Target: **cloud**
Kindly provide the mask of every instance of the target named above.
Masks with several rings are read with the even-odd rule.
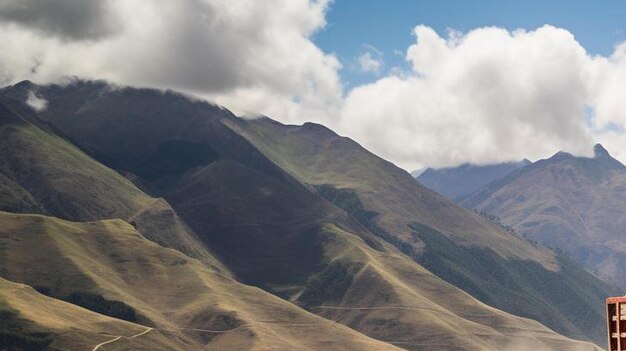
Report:
[[[337,73],[341,66],[335,57],[320,50],[310,39],[313,34],[324,27],[328,0],[241,0],[237,1],[211,0],[162,1],[158,0],[127,1],[123,0],[93,1],[56,0],[43,7],[34,6],[35,0],[12,0],[0,9],[0,42],[4,43],[0,56],[0,81],[3,85],[26,79],[42,82],[57,81],[61,76],[75,75],[79,77],[104,79],[121,84],[177,89],[213,100],[239,112],[260,112],[295,121],[320,120],[341,103],[342,87]],[[104,24],[115,23],[116,32]],[[54,12],[47,16],[48,6]]]
[[[119,24],[109,10],[109,0],[84,0],[80,1],[70,0],[50,0],[46,1],[32,0],[4,0],[0,5],[0,20],[6,22],[32,28],[48,35],[53,35],[70,40],[98,39],[116,33],[116,28]]]
[[[546,157],[561,149],[580,155],[590,155],[595,136],[586,118],[585,109],[592,104],[597,104],[597,124],[615,120],[616,109],[623,105],[623,95],[611,96],[622,79],[614,75],[616,68],[600,67],[614,65],[619,59],[603,60],[589,56],[569,31],[546,25],[533,31],[510,31],[491,27],[475,29],[465,34],[452,31],[444,39],[429,27],[417,26],[414,32],[417,41],[407,49],[406,59],[413,66],[410,74],[402,76],[390,75],[373,83],[354,88],[346,98],[338,129],[362,143],[371,150],[410,169],[425,165],[437,167],[456,165],[464,162],[483,163]],[[613,77],[616,82],[601,78],[602,74]]]
[[[361,71],[371,73],[378,73],[382,65],[381,60],[374,58],[370,52],[365,52],[358,57],[358,61]]]
[[[364,51],[359,55],[357,59],[358,67],[361,72],[368,73],[379,73],[384,64],[383,57],[383,53],[375,47],[367,44],[363,45]]]
[[[30,91],[27,98],[26,103],[30,107],[37,112],[44,111],[47,107],[48,101],[44,98],[39,96],[35,93],[32,91]]]
[[[339,74],[342,65],[332,53],[325,53],[311,40],[315,33],[323,29],[330,0],[191,0],[171,1],[149,0],[52,0],[44,3],[34,0],[6,0],[0,3],[0,86],[27,79],[42,83],[58,81],[66,76],[109,80],[117,84],[175,89],[217,102],[241,114],[265,114],[287,123],[320,122],[356,140],[372,151],[408,169],[424,166],[451,166],[466,162],[485,163],[546,157],[561,149],[580,155],[590,155],[594,142],[601,141],[612,154],[626,161],[626,92],[626,44],[618,45],[610,57],[590,56],[568,30],[547,26],[530,31],[510,31],[494,27],[478,28],[465,33],[449,30],[444,37],[425,25],[414,29],[415,43],[405,50],[407,67],[393,67],[383,74],[383,53],[365,44],[354,62],[355,67],[378,76],[375,82],[344,90]]]

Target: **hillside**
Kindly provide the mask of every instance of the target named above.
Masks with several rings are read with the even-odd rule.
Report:
[[[21,213],[39,213],[76,221],[83,221],[114,218],[123,218],[131,221],[152,240],[186,253],[222,270],[227,271],[198,241],[194,234],[180,220],[177,215],[166,202],[150,197],[136,187],[128,180],[93,159],[60,137],[45,131],[28,122],[10,108],[0,104],[0,183],[0,210]]]
[[[134,338],[140,338],[141,342],[136,344],[145,347],[156,347],[161,350],[173,350],[182,349],[185,345],[158,331],[133,323],[101,315],[75,305],[42,295],[29,286],[11,282],[5,279],[0,278],[0,347],[4,350],[27,350],[31,351],[48,350],[74,350],[81,349],[90,350],[99,343],[105,343],[117,339],[120,344],[134,344]]]
[[[183,350],[204,348],[250,350],[291,350],[298,348],[317,350],[329,349],[363,350],[393,350],[393,346],[370,339],[343,326],[315,316],[261,290],[243,285],[174,250],[164,248],[147,240],[130,225],[120,220],[77,223],[36,215],[17,215],[0,212],[2,247],[0,254],[0,275],[14,281],[31,285],[61,300],[81,295],[90,308],[124,317],[143,326],[121,332],[118,328],[105,329],[109,335],[133,335],[150,327],[156,332],[167,334],[167,340],[175,341],[173,346],[165,342],[157,348]],[[28,305],[22,313],[38,323],[46,320],[36,317]],[[88,304],[99,296],[105,298],[96,304]],[[108,308],[112,304],[120,301],[123,307]],[[101,341],[101,337],[91,342],[94,346]],[[121,314],[123,308],[131,312]],[[142,347],[148,349],[147,344],[141,343]],[[124,349],[134,349],[131,344]],[[52,324],[60,319],[54,317]]]
[[[415,178],[423,185],[454,201],[476,191],[491,182],[495,180],[503,177],[517,169],[532,164],[527,159],[521,161],[478,166],[479,165],[465,164],[455,167],[437,169],[429,168]]]
[[[590,344],[572,342],[536,322],[491,308],[434,275],[431,271],[494,306],[540,321],[559,332],[579,338],[603,338],[602,301],[607,287],[575,266],[566,265],[549,250],[540,249],[518,239],[482,217],[454,205],[419,184],[407,174],[345,139],[341,147],[345,156],[333,154],[327,147],[337,136],[321,126],[307,124],[291,143],[314,150],[296,157],[282,138],[292,138],[289,128],[268,120],[257,121],[271,127],[264,141],[272,142],[271,149],[247,133],[252,126],[221,108],[173,93],[141,89],[113,88],[103,83],[77,82],[67,86],[35,86],[25,83],[2,90],[0,98],[47,136],[59,135],[116,172],[111,176],[119,179],[121,173],[146,192],[147,202],[122,217],[148,239],[173,247],[182,240],[166,235],[163,224],[170,224],[176,234],[195,241],[191,248],[203,247],[217,264],[210,265],[215,272],[221,264],[226,276],[261,288],[289,302],[346,325],[369,336],[411,350],[440,350],[434,338],[460,350],[501,350],[513,340],[530,343],[539,350],[559,350],[566,344],[568,348],[593,349]],[[158,306],[146,306],[127,283],[114,287],[109,299],[118,299],[140,311],[142,316],[166,323]],[[24,106],[23,99],[31,88],[49,101],[47,109],[36,115]],[[149,276],[148,272],[164,272],[158,263],[146,267],[146,286],[155,290],[167,282]],[[122,281],[133,281],[139,276],[126,266],[113,273]],[[298,160],[313,165],[312,157],[319,157],[324,165],[345,167],[326,172],[320,165],[294,167]],[[142,262],[155,254],[137,249],[135,260]],[[327,176],[328,181],[315,183],[302,176],[308,172],[313,176]],[[198,295],[198,288],[185,287],[174,294]],[[475,248],[479,253],[469,257],[455,254]],[[167,213],[155,219],[152,213],[165,207]],[[345,191],[337,184],[349,184],[358,191]],[[77,278],[76,286],[95,279]],[[99,285],[100,295],[108,291],[105,283]],[[388,242],[412,256],[415,262]],[[229,294],[240,299],[240,294],[231,290]],[[498,272],[489,271],[485,267],[498,267]],[[285,158],[275,158],[278,152],[286,154]],[[459,336],[458,329],[468,332]]]
[[[488,304],[515,314],[530,317],[569,335],[593,335],[594,340],[602,340],[604,327],[599,322],[603,317],[603,298],[611,289],[566,259],[557,257],[553,252],[518,238],[481,216],[460,207],[421,185],[406,172],[368,152],[350,139],[341,137],[321,125],[286,126],[268,119],[259,119],[254,121],[228,120],[227,124],[250,140],[280,166],[325,197],[348,211],[363,224],[431,271]],[[566,319],[568,326],[560,323]],[[546,280],[555,284],[543,284]]]
[[[595,156],[591,158],[577,157],[561,152],[548,159],[539,161],[528,167],[519,170],[499,180],[476,192],[463,201],[463,205],[497,216],[503,224],[512,226],[517,232],[532,239],[563,251],[600,277],[625,287],[626,275],[621,268],[626,264],[626,247],[623,240],[623,229],[626,224],[626,216],[623,210],[626,206],[626,167],[616,160],[600,145],[595,146]]]
[[[37,215],[19,215],[0,213],[0,219],[5,226],[0,231],[3,242],[0,264],[1,276],[31,285],[51,296],[61,299],[73,296],[102,296],[100,304],[85,305],[101,313],[115,313],[123,308],[107,309],[108,305],[122,301],[126,309],[134,312],[120,315],[140,325],[124,332],[102,325],[110,341],[116,335],[132,336],[152,327],[151,337],[163,335],[180,343],[164,342],[158,349],[178,349],[208,345],[217,349],[260,349],[285,350],[303,346],[313,350],[339,349],[346,350],[393,350],[392,346],[365,337],[340,325],[308,313],[261,290],[244,286],[207,268],[200,263],[172,250],[165,249],[145,239],[129,225],[119,220],[83,223],[74,223]],[[365,323],[366,332],[408,349],[436,350],[424,344],[444,340],[449,345],[463,345],[462,350],[500,350],[516,339],[539,350],[557,350],[564,346],[574,350],[594,350],[591,344],[573,342],[553,332],[534,321],[517,318],[475,302],[467,295],[449,286],[446,300],[439,296],[443,282],[399,256],[390,259],[380,255],[372,259],[364,249],[354,245],[355,237],[330,227],[325,229],[332,247],[344,256],[337,264],[355,263],[349,256],[369,262],[369,268],[349,287],[355,291],[353,299],[367,291],[363,285],[371,286],[373,276],[381,274],[388,278],[388,293],[394,297],[384,297],[386,307],[375,308],[377,301],[369,301],[371,307],[351,308],[348,300],[337,306],[324,305],[311,307],[327,318],[340,318],[339,322]],[[68,316],[67,327],[93,314],[81,309],[70,309],[63,312]],[[20,315],[47,326],[36,313],[36,304],[21,306]],[[399,278],[416,286],[423,284],[429,289],[420,289],[420,296],[406,287],[398,291],[393,280]],[[419,306],[410,304],[425,297],[440,301]],[[95,344],[103,339],[84,336],[82,342]],[[406,331],[407,319],[417,328]],[[31,289],[26,290],[39,299],[45,299]],[[60,301],[44,298],[51,303],[64,306]],[[51,324],[62,322],[51,314]],[[134,340],[145,348],[144,340]],[[392,323],[393,329],[384,328],[387,323]],[[456,330],[465,330],[461,338]],[[24,265],[25,257],[32,263]],[[394,272],[389,266],[401,268]],[[437,320],[448,320],[444,325]]]

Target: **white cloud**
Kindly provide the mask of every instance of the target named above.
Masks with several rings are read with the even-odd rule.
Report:
[[[362,72],[367,73],[374,73],[378,74],[384,65],[383,53],[375,47],[371,45],[365,44],[363,46],[364,50],[357,58],[358,69]]]
[[[624,89],[619,89],[626,81],[617,67],[626,67],[621,61],[624,55],[617,53],[609,60],[589,56],[569,31],[547,25],[530,32],[519,30],[512,32],[499,28],[479,28],[464,34],[452,31],[445,39],[428,27],[418,25],[415,29],[416,43],[408,48],[406,58],[412,65],[413,72],[405,76],[387,76],[374,83],[354,88],[347,96],[340,120],[339,129],[362,143],[371,150],[392,160],[409,169],[425,165],[437,167],[455,165],[465,162],[484,163],[546,157],[561,149],[580,155],[590,155],[594,140],[601,139],[588,124],[585,112],[587,105],[595,106],[597,115],[596,125],[618,120],[626,123],[626,115]],[[615,142],[606,137],[609,149]]]
[[[381,61],[373,57],[371,53],[369,52],[365,52],[359,56],[358,60],[360,68],[363,72],[372,72],[377,73],[379,72],[382,65]]]
[[[324,26],[328,0],[240,0],[236,1],[214,0],[161,1],[157,0],[128,1],[124,0],[90,1],[61,0],[54,9],[59,16],[42,16],[37,6],[30,8],[31,0],[21,3],[11,0],[8,6],[0,7],[0,42],[4,43],[0,55],[0,81],[3,85],[24,79],[45,82],[58,80],[61,76],[74,75],[83,78],[105,79],[115,83],[176,89],[206,97],[237,111],[258,111],[292,121],[322,120],[333,107],[341,103],[342,89],[337,72],[342,66],[333,55],[324,53],[309,38]],[[85,33],[84,23],[90,23],[95,17],[102,25],[93,33]],[[110,30],[109,23],[118,23],[117,30]],[[86,11],[72,11],[78,7]]]
[[[27,98],[26,103],[29,106],[34,110],[38,112],[42,111],[46,109],[48,104],[48,101],[42,97],[38,96],[37,94],[32,91],[30,91]]]

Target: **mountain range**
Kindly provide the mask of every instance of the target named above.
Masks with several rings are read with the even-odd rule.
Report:
[[[626,167],[612,156],[598,143],[594,149],[594,157],[577,157],[564,152],[560,152],[551,157],[515,171],[504,177],[493,182],[463,199],[460,204],[495,216],[504,224],[510,226],[520,234],[558,250],[564,252],[600,277],[625,289],[626,272],[622,269],[626,263],[626,247],[624,243],[624,228],[626,224]]]
[[[113,86],[104,82],[75,80],[64,85],[37,85],[27,81],[0,89],[0,312],[3,316],[0,341],[17,350],[59,349],[174,350],[207,349],[224,350],[515,350],[521,347],[538,350],[601,350],[592,343],[604,341],[604,299],[615,289],[559,253],[515,235],[490,219],[456,204],[424,186],[405,171],[367,151],[357,143],[319,124],[285,125],[266,117],[249,120],[237,117],[224,108],[174,92]],[[27,99],[33,95],[47,102],[44,109],[30,107]]]
[[[467,163],[461,165],[457,167],[451,167],[436,169],[428,168],[423,172],[414,176],[422,184],[454,201],[455,201],[480,189],[491,182],[507,175],[515,170],[530,164],[529,160],[525,159],[518,162],[511,162],[480,166]]]

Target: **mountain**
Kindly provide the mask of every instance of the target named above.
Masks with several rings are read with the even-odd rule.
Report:
[[[416,169],[409,173],[414,177],[415,179],[425,172],[428,168],[424,167],[418,169]]]
[[[486,186],[463,201],[463,205],[497,216],[501,222],[514,228],[514,230],[532,239],[563,251],[592,271],[607,280],[626,288],[626,273],[622,269],[626,264],[626,249],[623,238],[623,229],[626,224],[626,167],[612,157],[599,143],[595,148],[594,158],[577,157],[561,151],[550,158],[536,162]]]
[[[299,126],[284,125],[266,118],[251,121],[239,120],[224,121],[248,139],[278,165],[322,196],[347,211],[364,226],[443,279],[463,289],[485,303],[515,314],[535,319],[561,332],[571,335],[592,335],[598,341],[604,337],[604,327],[597,322],[603,317],[603,295],[613,292],[611,288],[591,276],[571,261],[552,252],[515,236],[482,216],[458,206],[434,192],[422,186],[406,172],[367,151],[349,138],[341,137],[325,127],[310,123]]]
[[[0,149],[13,151],[2,153],[2,174],[31,198],[33,205],[12,209],[16,212],[55,214],[81,222],[69,222],[55,217],[0,212],[0,276],[11,281],[30,285],[54,299],[44,298],[31,291],[34,298],[51,302],[40,307],[49,310],[51,316],[40,315],[25,302],[18,310],[4,296],[0,301],[17,321],[9,329],[18,329],[0,341],[32,346],[76,349],[122,336],[123,344],[130,349],[187,350],[210,346],[219,349],[261,350],[265,349],[290,350],[302,346],[314,349],[394,349],[391,345],[377,341],[314,315],[258,289],[243,285],[203,246],[186,246],[199,243],[164,199],[151,198],[117,173],[97,162],[61,138],[36,127],[1,104]],[[70,301],[100,313],[94,318],[100,325],[96,330],[82,324],[94,315],[83,309],[69,310],[66,324],[58,332],[53,326],[63,318],[54,313],[59,300]],[[104,324],[102,313],[113,316],[121,328]],[[144,337],[129,339],[148,328],[155,328]],[[131,328],[125,325],[121,318],[138,325]],[[77,329],[77,335],[67,335],[66,329]],[[10,294],[11,285],[8,281],[3,294]],[[179,250],[166,249],[154,242]],[[121,211],[112,213],[109,208]]]
[[[445,168],[437,169],[429,168],[419,175],[415,177],[421,184],[455,201],[481,188],[494,180],[501,178],[514,171],[520,168],[531,164],[530,160],[525,159],[521,161],[480,166],[467,163],[456,167]]]
[[[3,241],[3,256],[0,274],[10,280],[25,283],[50,296],[69,301],[95,311],[115,318],[121,324],[120,318],[135,324],[131,327],[107,328],[100,326],[110,337],[104,340],[111,340],[120,335],[127,337],[117,342],[126,345],[123,349],[137,349],[133,342],[138,342],[142,349],[151,349],[150,344],[160,350],[183,350],[209,348],[220,350],[291,350],[301,347],[320,350],[325,348],[359,350],[395,350],[392,346],[366,337],[350,329],[316,316],[259,289],[243,285],[174,250],[164,248],[146,239],[129,224],[119,219],[83,223],[69,222],[45,216],[0,213],[0,220],[3,224],[0,235]],[[37,314],[37,306],[28,304],[17,314],[39,325],[59,323],[60,318],[51,310],[47,319]],[[70,311],[58,314],[68,316],[65,328],[90,327],[82,324],[82,319],[95,315],[84,310]],[[96,345],[104,336],[90,339],[90,345]],[[72,343],[70,349],[77,349],[79,345]],[[130,344],[126,338],[135,337]],[[149,329],[145,335],[138,335]]]
[[[603,298],[611,292],[602,282],[551,252],[517,238],[481,216],[457,206],[421,185],[405,172],[319,125],[286,126],[267,119],[246,122],[221,108],[171,92],[113,87],[101,82],[77,82],[67,85],[38,86],[25,82],[0,90],[0,100],[8,106],[0,134],[0,147],[19,151],[20,158],[1,153],[11,208],[0,221],[13,224],[0,238],[7,238],[0,253],[0,277],[34,286],[53,297],[97,307],[114,306],[143,325],[171,333],[181,342],[216,348],[237,345],[239,349],[288,349],[300,344],[314,350],[375,349],[441,350],[441,343],[454,350],[501,350],[523,342],[539,350],[597,350],[593,345],[565,338],[532,319],[521,318],[482,303],[456,286],[495,307],[543,322],[562,334],[599,341],[604,337]],[[31,90],[48,100],[48,109],[36,113],[23,103]],[[72,149],[71,167],[54,155],[67,153],[63,148]],[[56,181],[32,185],[49,174],[59,174]],[[64,196],[82,200],[78,209],[73,201],[49,201]],[[101,178],[102,186],[87,186],[91,177]],[[220,332],[218,337],[205,336],[211,330]],[[98,172],[83,179],[83,172]],[[20,146],[31,142],[30,150]]]
[[[0,335],[0,346],[4,350],[27,350],[31,351],[50,350],[92,349],[97,344],[111,340],[119,336],[124,337],[124,342],[129,343],[129,338],[144,332],[148,329],[137,324],[109,317],[93,312],[70,303],[51,298],[41,294],[28,285],[14,283],[0,277]],[[156,344],[166,345],[173,342],[160,333],[152,332],[143,337],[145,345]]]
[[[22,118],[5,106],[0,104],[0,126],[3,138],[0,142],[0,195],[0,210],[4,211],[45,214],[75,221],[88,221],[113,218],[122,218],[135,223],[140,230],[144,230],[151,240],[179,250],[222,270],[226,270],[198,240],[196,236],[181,223],[177,215],[169,205],[149,196],[133,185],[130,181],[86,155],[80,150],[56,135],[43,130]]]

